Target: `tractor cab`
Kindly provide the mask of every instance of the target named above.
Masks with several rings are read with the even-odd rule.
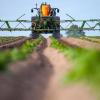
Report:
[[[59,13],[59,9],[57,8],[52,8],[50,4],[44,3],[42,3],[38,9],[37,5],[36,3],[36,8],[34,8],[30,11],[33,12],[34,9],[38,11],[37,12],[38,15],[32,17],[32,37],[34,38],[38,38],[39,35],[43,33],[48,34],[49,33],[54,34],[52,35],[56,38],[60,38],[60,17],[56,16],[57,13]]]
[[[41,17],[48,16],[56,16],[56,13],[59,13],[59,9],[57,8],[51,8],[50,4],[44,3],[42,3],[39,10],[40,10],[40,15]]]
[[[49,5],[45,3],[46,4],[41,4],[39,11],[40,9],[40,15],[41,17],[46,16],[50,16],[51,9],[50,5]]]

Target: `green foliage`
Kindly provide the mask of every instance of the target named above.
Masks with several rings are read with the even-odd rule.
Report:
[[[57,49],[65,55],[65,57],[69,58],[72,62],[73,63],[73,67],[69,73],[66,73],[66,74],[63,80],[64,82],[64,84],[69,83],[71,83],[79,81],[84,81],[90,84],[95,87],[99,88],[100,91],[100,51],[94,50],[90,50],[79,48],[73,48],[66,45],[64,45],[60,43],[56,40],[53,38],[51,38],[52,41],[51,46]]]
[[[0,52],[0,71],[3,71],[7,69],[6,64],[10,62],[11,60],[10,55],[8,51],[7,51],[4,53]]]
[[[30,54],[34,49],[35,51],[36,46],[41,42],[42,42],[43,38],[41,37],[35,40],[28,40],[19,48],[15,48],[11,50],[3,51],[5,52],[1,51],[0,54],[0,71],[3,71],[7,69],[7,65],[12,62],[15,61],[21,60],[26,58],[28,54]]]
[[[69,29],[66,33],[67,35],[72,37],[76,37],[85,36],[85,32],[83,31],[81,31],[80,27],[77,26],[79,25],[72,25],[72,27],[71,25]]]

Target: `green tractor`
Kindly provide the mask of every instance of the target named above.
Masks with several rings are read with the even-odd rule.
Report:
[[[47,34],[51,33],[52,34],[54,38],[59,39],[60,37],[60,17],[56,16],[57,13],[59,13],[59,9],[57,8],[51,8],[51,6],[50,5],[46,3],[42,3],[40,7],[41,8],[37,8],[37,6],[36,4],[36,8],[31,9],[31,12],[33,12],[33,9],[36,9],[38,13],[38,15],[32,17],[31,22],[32,20],[32,34],[31,34],[33,39],[34,39],[38,38],[40,34],[45,33],[43,34]]]

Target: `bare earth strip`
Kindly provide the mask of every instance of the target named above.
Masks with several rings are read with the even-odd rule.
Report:
[[[69,70],[71,66],[67,60],[65,58],[62,53],[60,53],[55,49],[48,47],[43,51],[39,51],[29,56],[26,60],[18,62],[15,63],[10,66],[10,73],[0,74],[0,100],[96,100],[95,96],[93,94],[88,86],[83,84],[69,85],[71,86],[62,87],[60,83],[60,80],[63,76],[65,72],[69,71]]]
[[[76,38],[63,38],[60,40],[64,41],[68,44],[72,46],[77,46],[78,47],[92,49],[90,48],[100,50],[100,43],[91,42],[89,41]]]
[[[51,78],[47,89],[46,96],[45,100],[96,100],[95,95],[94,97],[91,91],[88,86],[87,86],[83,84],[77,84],[64,87],[62,85],[61,87],[60,80],[67,71],[69,71],[70,67],[70,66],[69,62],[65,60],[64,56],[56,50],[52,48],[46,48],[44,52],[44,55],[47,56],[48,59],[49,57],[51,64],[52,62],[54,74],[53,75]]]

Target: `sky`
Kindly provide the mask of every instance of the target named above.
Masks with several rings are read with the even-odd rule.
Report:
[[[32,14],[30,10],[32,9],[30,8],[34,8],[36,3],[39,5],[43,2],[51,3],[52,7],[56,7],[60,9],[60,13],[57,15],[61,17],[61,19],[67,19],[66,13],[72,16],[76,19],[95,19],[100,18],[100,12],[99,14],[100,6],[100,0],[0,0],[0,19],[8,20],[7,19],[15,20],[23,14],[27,14],[23,17],[23,19],[27,19],[31,20],[31,17],[35,14]],[[28,35],[32,32],[0,32],[0,35]],[[100,35],[100,34],[99,30],[98,32],[88,32],[85,34],[90,35]]]

